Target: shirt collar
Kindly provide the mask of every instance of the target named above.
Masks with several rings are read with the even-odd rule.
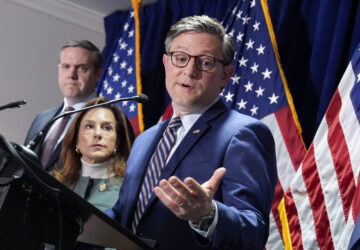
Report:
[[[93,92],[92,94],[81,101],[71,106],[75,109],[79,109],[82,108],[85,104],[93,98],[97,97],[96,92]],[[65,97],[64,100],[64,104],[62,110],[62,114],[68,106],[70,106],[67,101]]]
[[[204,113],[221,98],[219,97],[209,105],[206,107],[193,113],[181,116],[180,117],[180,118],[182,122],[182,126],[184,127],[185,133],[188,132],[198,119],[203,113]],[[174,108],[174,113],[172,117],[172,118],[176,117],[175,114],[175,110]]]

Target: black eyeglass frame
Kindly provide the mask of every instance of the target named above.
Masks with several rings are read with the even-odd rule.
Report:
[[[219,62],[225,66],[226,66],[224,62],[224,61],[208,55],[202,55],[194,56],[182,51],[173,51],[169,53],[166,55],[170,56],[171,61],[174,66],[180,68],[185,68],[188,64],[192,58],[194,58],[196,67],[198,70],[205,71],[205,72],[208,71],[212,70],[215,66],[216,62]],[[183,66],[179,66],[174,63],[173,58],[173,54],[175,53],[180,53],[186,55],[188,58],[187,62]],[[203,70],[200,65],[201,65],[199,61],[197,60],[202,57],[206,57],[213,60],[213,64],[211,68]]]

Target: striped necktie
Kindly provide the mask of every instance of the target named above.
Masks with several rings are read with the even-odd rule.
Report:
[[[136,228],[148,204],[148,202],[155,186],[157,185],[163,168],[165,166],[168,155],[176,140],[176,132],[178,128],[182,125],[180,117],[175,117],[169,122],[168,126],[164,132],[162,137],[151,159],[140,191],[135,213],[134,218],[132,224],[132,229],[135,234]]]

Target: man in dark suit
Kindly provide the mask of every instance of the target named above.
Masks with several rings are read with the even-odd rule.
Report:
[[[79,41],[70,41],[64,44],[60,52],[60,60],[58,66],[58,81],[59,87],[64,97],[64,101],[61,105],[39,113],[35,118],[27,134],[25,141],[25,145],[27,145],[34,135],[41,131],[48,122],[57,115],[65,112],[66,108],[70,106],[74,109],[79,109],[88,101],[96,96],[95,89],[98,81],[102,73],[103,57],[98,48],[90,42],[85,40]],[[75,114],[73,114],[67,123],[48,159],[44,159],[43,155],[42,155],[44,143],[56,127],[57,124],[61,122],[59,119],[51,126],[44,138],[37,146],[34,150],[37,155],[41,158],[43,165],[46,170],[50,171],[54,164],[59,158],[61,150],[61,145],[62,139],[66,132]]]
[[[220,99],[219,95],[233,73],[232,63],[235,51],[233,41],[225,32],[223,27],[215,20],[205,16],[195,16],[182,19],[169,30],[165,43],[166,53],[163,57],[166,75],[166,87],[172,99],[174,114],[172,119],[152,127],[140,135],[134,143],[127,165],[125,176],[118,200],[112,209],[107,211],[108,215],[139,236],[157,241],[156,249],[263,249],[269,233],[269,217],[275,186],[277,182],[276,161],[273,137],[269,129],[262,122],[227,108]]]

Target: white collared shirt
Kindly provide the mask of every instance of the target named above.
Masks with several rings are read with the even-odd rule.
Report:
[[[218,97],[215,101],[203,109],[200,110],[191,114],[180,116],[180,118],[182,122],[182,126],[180,126],[177,130],[177,134],[176,141],[170,152],[166,162],[167,164],[170,159],[175,151],[186,135],[192,127],[202,114],[219,100],[219,98]],[[195,231],[204,237],[210,240],[215,232],[215,230],[218,220],[218,209],[217,205],[213,200],[213,204],[215,208],[215,215],[214,219],[212,223],[209,227],[207,231],[203,231],[198,229],[194,227],[192,223],[189,220],[189,226]],[[176,117],[175,113],[176,113],[174,108],[174,114],[172,118]]]
[[[201,115],[219,100],[219,96],[216,100],[206,107],[202,109],[191,114],[180,116],[180,117],[182,124],[177,130],[177,134],[176,141],[174,145],[171,149],[169,153],[166,163],[168,163],[169,160],[172,156],[175,151],[186,135]],[[174,114],[171,118],[171,119],[175,117],[176,117],[176,111],[174,107],[173,106]]]
[[[169,159],[170,159],[177,148],[184,138],[185,136],[191,128],[202,114],[203,113],[195,113],[193,114],[192,114],[181,116],[180,117],[182,124],[177,130],[176,133],[176,141],[174,145],[171,149],[168,157],[166,163],[168,163]],[[172,118],[176,117],[175,116],[174,114]]]

